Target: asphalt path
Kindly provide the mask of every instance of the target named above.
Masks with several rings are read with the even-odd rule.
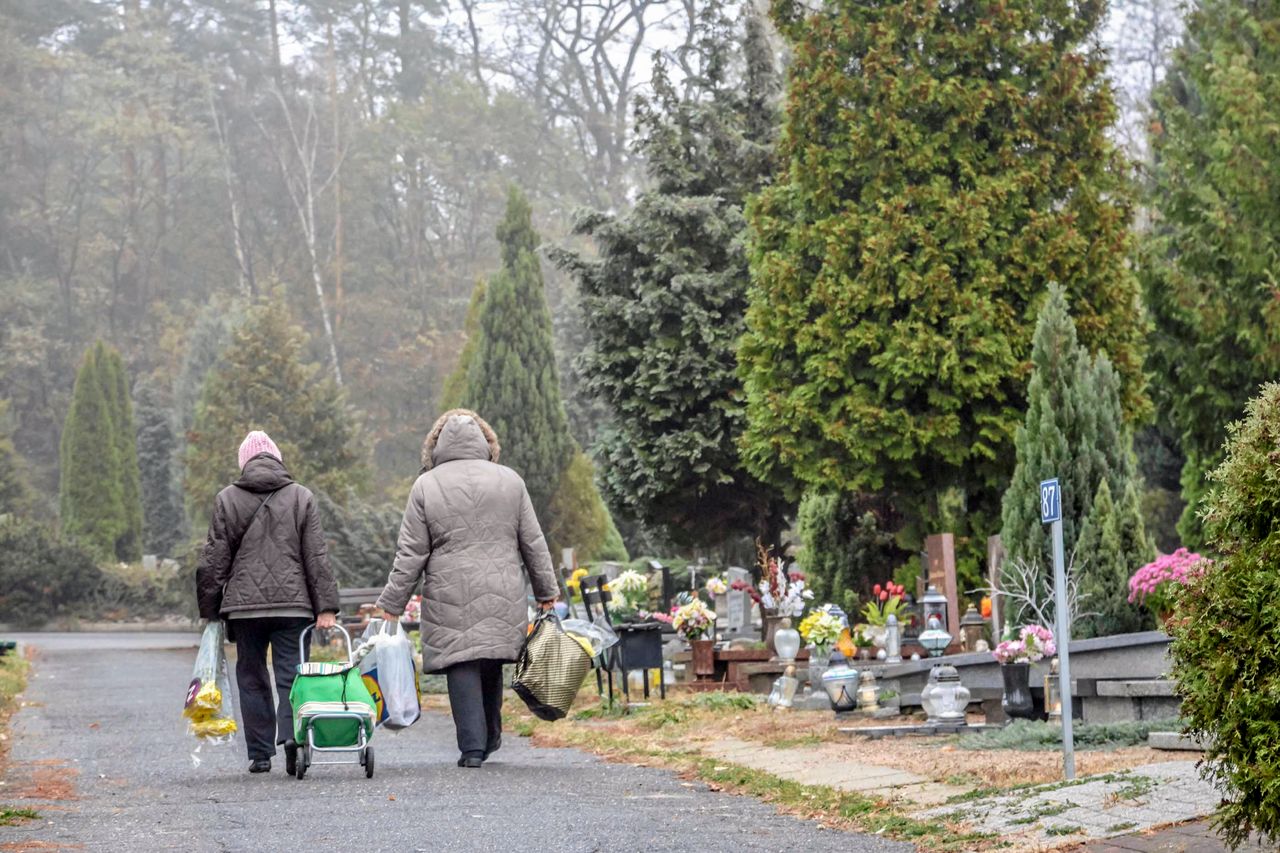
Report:
[[[0,829],[0,849],[166,850],[529,851],[843,851],[850,853],[911,850],[909,845],[829,829],[781,814],[754,799],[718,793],[662,770],[609,764],[576,750],[534,748],[509,732],[500,751],[480,770],[457,769],[452,724],[447,716],[432,712],[404,732],[375,734],[376,774],[370,781],[358,766],[316,766],[303,782],[285,775],[280,754],[271,773],[249,776],[243,742],[202,749],[198,767],[179,711],[195,655],[195,634],[45,634],[20,637],[38,650],[24,706],[12,719],[10,764],[0,789],[0,801],[38,809],[40,820]]]

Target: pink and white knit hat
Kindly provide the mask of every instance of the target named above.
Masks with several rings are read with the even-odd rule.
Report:
[[[242,471],[249,460],[261,453],[268,453],[279,461],[283,461],[280,451],[269,435],[262,431],[255,430],[248,433],[239,448],[238,456],[239,466]]]

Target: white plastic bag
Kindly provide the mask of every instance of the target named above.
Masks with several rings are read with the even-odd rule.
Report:
[[[567,619],[561,621],[561,626],[566,633],[583,638],[591,644],[591,654],[594,658],[619,641],[615,632],[605,623],[599,622],[593,623],[578,619]]]
[[[205,628],[185,698],[183,717],[188,721],[188,732],[199,740],[192,754],[193,765],[201,764],[200,749],[204,743],[229,743],[238,729],[232,709],[231,685],[224,648],[225,628],[221,620],[212,620]]]
[[[421,713],[417,685],[417,678],[411,643],[398,622],[377,620],[364,631],[362,645],[356,652],[362,677],[373,696],[378,712],[378,723],[392,730],[406,728],[418,719]]]

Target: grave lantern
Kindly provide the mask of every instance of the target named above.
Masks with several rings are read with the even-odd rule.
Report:
[[[946,596],[938,591],[934,585],[930,584],[921,599],[923,621],[927,630],[930,626],[930,618],[936,615],[940,622],[940,630],[950,631],[952,627],[947,624],[948,616],[948,600]]]
[[[1045,706],[1049,721],[1053,723],[1061,723],[1062,709],[1062,700],[1058,658],[1054,657],[1051,663],[1050,673],[1045,675],[1044,684]]]
[[[943,664],[934,666],[931,670],[927,684],[921,694],[921,703],[928,715],[928,722],[938,724],[965,724],[965,712],[971,695],[969,690],[961,684],[958,672],[953,666]]]
[[[878,703],[879,691],[874,672],[870,669],[863,669],[859,678],[858,703],[859,710],[866,712],[876,712],[880,707]]]
[[[924,647],[931,657],[941,656],[952,641],[951,635],[943,629],[943,621],[936,613],[926,617],[926,630],[919,635],[917,642]]]
[[[975,607],[971,603],[960,621],[960,628],[962,639],[962,646],[965,652],[973,652],[978,650],[978,645],[982,638],[985,621]]]
[[[902,661],[901,648],[901,628],[895,615],[891,614],[886,618],[885,631],[885,663],[898,663]]]

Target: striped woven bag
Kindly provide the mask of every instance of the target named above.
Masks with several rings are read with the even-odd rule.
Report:
[[[564,631],[557,616],[548,612],[539,615],[523,646],[515,668],[511,687],[526,703],[534,715],[541,719],[552,721],[565,717],[592,666],[592,660],[581,645]]]

